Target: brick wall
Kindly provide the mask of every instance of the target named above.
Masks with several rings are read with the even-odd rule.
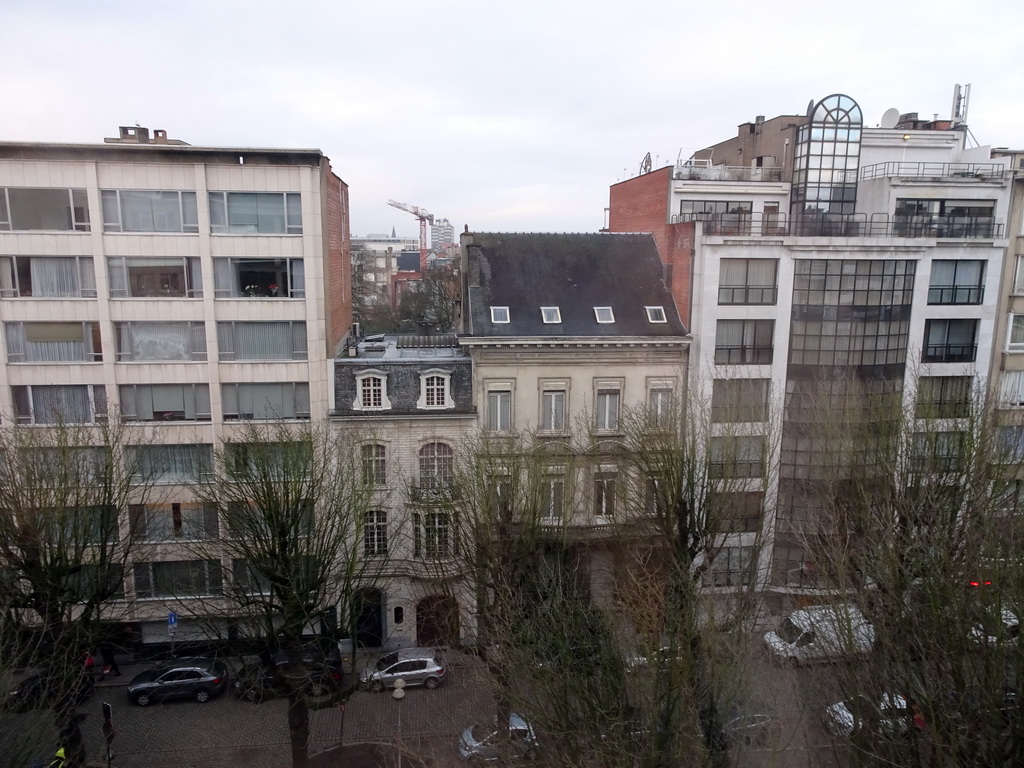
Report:
[[[662,262],[667,266],[666,277],[680,317],[685,325],[690,328],[690,307],[691,275],[694,241],[694,227],[692,223],[674,225],[669,223],[670,212],[668,208],[673,167],[666,167],[614,185],[610,188],[609,209],[609,232],[650,233],[654,236]]]
[[[350,249],[350,232],[348,186],[332,172],[329,163],[324,159],[321,194],[323,202],[325,280],[327,331],[327,354],[332,357],[337,351],[338,346],[350,329],[353,321],[352,288],[352,275]]]

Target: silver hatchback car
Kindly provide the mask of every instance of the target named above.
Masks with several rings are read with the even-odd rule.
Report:
[[[393,688],[396,680],[403,679],[407,686],[422,685],[429,689],[437,687],[447,675],[446,666],[438,650],[430,648],[405,648],[382,655],[364,669],[360,678],[361,686],[378,692],[386,688]]]

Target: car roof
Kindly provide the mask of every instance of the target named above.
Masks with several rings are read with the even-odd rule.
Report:
[[[401,660],[428,659],[435,659],[438,653],[436,649],[432,648],[417,647],[411,648],[402,648],[397,651],[397,658]]]

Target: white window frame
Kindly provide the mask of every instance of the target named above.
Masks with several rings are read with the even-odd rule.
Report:
[[[1024,371],[1005,371],[1001,373],[1000,384],[1000,406],[1006,408],[1024,408]]]
[[[1024,254],[1016,254],[1016,264],[1015,279],[1013,284],[1012,293],[1015,295],[1024,295]]]
[[[490,306],[491,323],[496,324],[510,324],[510,311],[508,306]]]
[[[362,444],[360,448],[360,456],[361,472],[364,484],[373,487],[383,487],[387,485],[387,477],[389,445],[380,441],[373,441]]]
[[[0,297],[9,298],[36,298],[45,299],[68,298],[97,298],[94,263],[92,256],[55,256],[15,255],[0,255]],[[75,274],[78,282],[75,290],[65,293],[53,293],[49,294],[33,293],[25,294],[26,286],[22,285],[19,277],[18,260],[28,260],[30,275],[33,261],[46,261],[52,259],[75,263]]]
[[[562,321],[560,315],[560,308],[556,306],[540,306],[543,324],[560,324]]]
[[[547,467],[542,477],[543,486],[540,500],[542,505],[540,517],[544,523],[561,523],[565,521],[566,499],[566,469],[562,466]],[[559,497],[560,501],[559,508],[555,509],[556,501],[556,495],[553,490],[556,484],[560,486]]]
[[[356,394],[351,409],[358,411],[383,411],[391,409],[391,404],[387,390],[387,375],[384,371],[377,369],[367,369],[358,372],[355,376],[356,388]],[[364,388],[370,379],[381,379],[381,406],[363,406]]]
[[[613,324],[615,321],[613,308],[610,306],[599,306],[594,308],[596,322],[599,324]]]
[[[387,531],[388,521],[388,515],[387,510],[379,509],[374,509],[366,512],[363,527],[364,556],[369,557],[382,556],[388,554],[388,535]]]
[[[435,368],[423,371],[419,374],[420,382],[420,393],[416,406],[418,410],[442,410],[454,408],[455,404],[451,391],[451,371]],[[441,403],[428,404],[428,382],[435,378],[441,378],[443,390]]]
[[[14,413],[17,424],[40,424],[53,425],[60,422],[54,421],[37,421],[37,411],[36,400],[41,397],[38,391],[40,387],[86,387],[89,415],[89,420],[82,422],[69,422],[65,423],[97,424],[106,423],[108,414],[108,407],[105,388],[103,384],[73,385],[28,385],[12,385],[12,400],[15,400]],[[18,407],[14,396],[15,390],[25,390],[25,403],[28,408],[28,413],[18,413]]]
[[[667,426],[671,415],[676,393],[675,392],[674,382],[667,380],[653,380],[648,382],[647,391],[647,400],[646,405],[649,418],[654,425]]]
[[[618,467],[614,465],[600,465],[595,468],[593,475],[593,487],[594,491],[593,506],[593,515],[598,522],[615,520],[619,498],[620,484],[622,479]],[[610,505],[608,501],[609,495],[605,483],[611,481]],[[600,482],[603,486],[599,494],[598,488]],[[600,509],[597,507],[601,501]]]
[[[663,306],[655,306],[645,306],[648,321],[652,323],[667,323],[667,314]]]
[[[595,382],[594,391],[594,407],[595,413],[594,428],[600,432],[619,432],[623,400],[623,382],[619,380],[600,380]],[[601,408],[602,395],[613,393],[616,393],[614,414],[610,414],[607,407]]]
[[[486,386],[485,398],[486,406],[485,422],[488,432],[501,432],[506,433],[511,432],[514,421],[514,413],[513,409],[514,399],[512,382],[493,382]],[[500,401],[507,398],[507,423],[502,423]],[[497,402],[492,402],[493,395]]]
[[[1006,348],[1008,352],[1024,352],[1024,338],[1018,341],[1013,341],[1014,333],[1014,323],[1020,322],[1020,331],[1024,336],[1024,314],[1019,314],[1011,313],[1009,317],[1009,321],[1007,325],[1007,333]]]
[[[568,413],[569,391],[568,382],[561,381],[543,383],[541,388],[540,405],[541,410],[539,424],[542,432],[551,433],[565,433],[568,422]],[[553,408],[553,403],[549,403],[548,398],[561,394],[562,404],[561,424],[555,424]]]

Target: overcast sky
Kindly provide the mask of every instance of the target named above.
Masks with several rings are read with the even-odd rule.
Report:
[[[416,237],[417,220],[386,205],[389,198],[410,203],[477,231],[595,231],[603,225],[609,185],[635,174],[647,151],[661,165],[735,134],[736,126],[757,115],[803,114],[809,101],[842,91],[860,102],[867,125],[876,125],[888,107],[948,118],[954,83],[972,83],[968,122],[978,144],[1024,148],[1024,4],[1019,0],[903,2],[899,0],[744,2],[673,0],[546,0],[422,2],[151,0],[0,0],[0,140],[96,142],[135,122],[200,146],[319,148],[330,157],[335,172],[350,185],[353,236],[384,232]]]

